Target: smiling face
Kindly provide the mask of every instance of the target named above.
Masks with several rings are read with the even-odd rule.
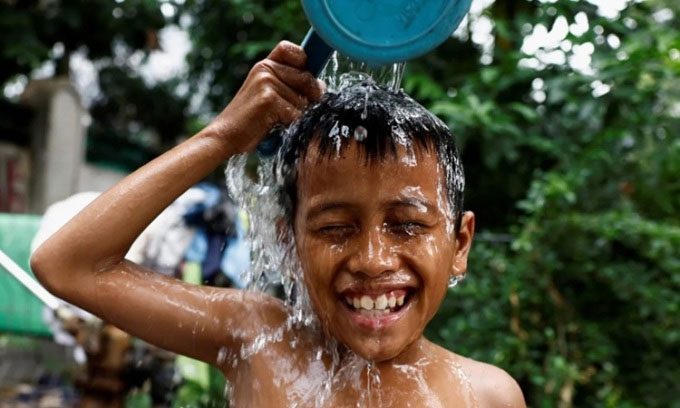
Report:
[[[327,332],[361,356],[374,361],[382,361],[395,358],[421,337],[425,326],[436,312],[446,292],[448,277],[464,273],[474,225],[472,213],[466,213],[459,231],[454,234],[451,227],[452,219],[443,176],[436,153],[416,147],[410,156],[399,146],[396,157],[366,162],[356,141],[342,151],[340,156],[317,161],[317,147],[313,143],[298,168],[297,195],[294,223],[296,246],[313,306]],[[417,165],[411,160],[414,153]]]

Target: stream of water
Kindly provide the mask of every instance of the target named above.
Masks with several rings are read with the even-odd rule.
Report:
[[[339,402],[333,401],[335,388],[353,388],[357,407],[387,406],[401,397],[409,399],[410,395],[386,394],[382,391],[381,373],[372,362],[366,361],[323,333],[318,318],[312,308],[308,292],[303,282],[302,269],[296,254],[295,241],[289,228],[281,228],[281,220],[285,215],[276,193],[278,187],[273,157],[251,157],[240,155],[230,159],[226,172],[227,186],[232,196],[248,214],[252,264],[243,277],[248,289],[272,293],[282,287],[284,301],[289,309],[288,319],[281,327],[261,332],[251,344],[244,345],[237,356],[220,352],[220,360],[233,359],[233,367],[262,353],[268,353],[271,346],[289,339],[291,348],[304,347],[304,338],[291,337],[289,333],[301,330],[325,338],[323,346],[309,351],[310,365],[315,371],[315,380],[305,384],[289,385],[291,395],[295,394],[296,399],[305,401],[298,406],[332,406]],[[336,92],[344,88],[369,79],[396,92],[400,89],[404,68],[404,63],[377,68],[373,68],[334,53],[321,75],[327,86],[327,91]],[[418,364],[394,368],[406,379],[412,382],[426,394],[429,386],[422,374],[422,367],[433,362],[421,360]],[[476,406],[469,380],[460,366],[453,364],[451,368],[452,374],[469,394],[467,406]],[[353,138],[361,142],[369,136],[360,125],[354,131]],[[371,95],[367,91],[364,103],[366,106]],[[414,401],[413,406],[422,406],[423,401]],[[337,138],[344,131],[340,123]],[[235,406],[242,406],[238,401],[232,401]],[[282,370],[287,366],[284,362],[280,362]],[[434,399],[431,406],[439,406]]]
[[[328,92],[336,92],[347,87],[363,81],[370,80],[375,82],[376,84],[384,86],[395,92],[400,89],[403,77],[405,67],[405,63],[397,63],[389,65],[374,67],[362,62],[354,60],[350,58],[334,52],[321,73],[320,77],[326,84]]]

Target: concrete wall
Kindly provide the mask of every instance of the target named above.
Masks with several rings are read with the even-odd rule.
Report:
[[[85,162],[80,168],[79,177],[77,187],[78,192],[92,191],[103,192],[125,177],[126,173],[96,166]]]
[[[49,105],[45,167],[43,175],[43,206],[66,198],[77,191],[80,169],[84,161],[85,137],[85,128],[82,123],[86,113],[80,104],[79,98],[70,88],[59,89],[53,94]]]
[[[85,162],[86,126],[87,111],[82,105],[78,94],[67,78],[53,78],[44,80],[36,80],[29,83],[21,99],[23,103],[32,107],[35,113],[31,131],[31,151],[30,187],[28,211],[41,214],[51,204],[65,199],[78,192],[87,191],[104,191],[123,178],[126,174],[113,170],[94,166]]]
[[[84,158],[86,128],[83,123],[87,113],[81,104],[78,94],[66,78],[57,78],[53,79],[32,81],[22,96],[23,102],[33,107],[36,113],[32,131],[32,164],[30,204],[29,208],[32,212],[41,213],[49,204],[66,198],[77,191],[80,171]]]

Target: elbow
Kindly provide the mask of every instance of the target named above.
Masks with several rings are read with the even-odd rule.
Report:
[[[50,249],[43,244],[33,253],[30,259],[30,268],[37,280],[50,292],[58,297],[62,297],[62,285],[60,283],[66,281],[59,276],[59,268],[55,267],[59,260],[50,254]]]

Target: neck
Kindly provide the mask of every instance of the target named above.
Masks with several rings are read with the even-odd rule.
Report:
[[[400,370],[405,366],[412,366],[417,367],[419,363],[422,363],[424,358],[430,354],[430,349],[433,345],[422,334],[418,339],[409,345],[399,354],[393,358],[381,361],[375,361],[367,360],[358,355],[344,345],[339,343],[334,345],[338,359],[338,363],[335,369],[336,373],[342,372],[352,367],[351,371],[360,370],[364,371],[363,377],[370,371],[381,375]],[[336,343],[333,340],[330,344]]]

